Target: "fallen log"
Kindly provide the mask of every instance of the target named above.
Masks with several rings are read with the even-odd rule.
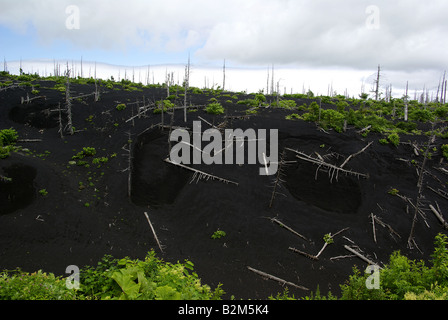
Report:
[[[346,245],[344,245],[344,248],[352,253],[361,259],[366,262],[370,265],[377,265],[376,263],[364,256],[360,253],[357,251]]]
[[[318,170],[322,167],[326,167],[328,169],[328,173],[330,178],[330,182],[333,182],[332,181],[335,176],[337,181],[339,172],[345,173],[345,174],[349,175],[353,175],[358,177],[369,178],[369,175],[349,170],[347,170],[338,166],[325,162],[317,158],[314,158],[299,151],[292,149],[288,148],[284,148],[295,153],[296,153],[296,157],[299,159],[318,165],[317,171]]]
[[[153,233],[155,239],[158,245],[161,252],[163,253],[163,250],[161,246],[155,231],[151,222],[147,213],[145,211],[144,213],[148,222]]]
[[[290,286],[307,291],[309,291],[309,289],[307,288],[288,281],[282,279],[264,272],[260,271],[249,266],[247,266],[248,269],[253,272],[265,278],[276,281],[284,285]]]
[[[307,241],[309,241],[306,237],[302,235],[297,232],[280,221],[275,218],[271,218],[270,220],[276,223],[282,227],[283,227],[294,234]]]
[[[316,260],[316,261],[320,259],[318,257],[313,255],[300,250],[292,247],[287,248],[292,251],[302,255],[312,260]]]
[[[201,171],[181,164],[175,163],[168,159],[168,158],[164,160],[164,161],[171,164],[188,170],[194,172],[194,174],[191,182],[195,180],[199,181],[201,179],[209,180],[209,179],[213,180],[217,180],[221,182],[229,184],[233,184],[237,186],[240,185],[236,182],[232,181],[216,176],[206,173]]]
[[[443,217],[442,214],[437,211],[434,206],[430,205],[428,206],[441,223],[444,229],[448,230],[448,224]]]

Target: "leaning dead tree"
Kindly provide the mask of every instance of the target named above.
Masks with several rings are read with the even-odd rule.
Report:
[[[238,183],[233,181],[222,178],[202,171],[195,169],[179,163],[172,162],[171,160],[167,158],[164,161],[171,164],[188,170],[193,172],[194,173],[192,178],[190,182],[191,183],[196,180],[196,182],[197,182],[201,180],[215,180],[228,184],[233,184],[237,186],[239,185]]]
[[[272,207],[275,197],[278,193],[278,191],[277,191],[280,186],[280,182],[284,182],[281,178],[284,174],[283,170],[285,163],[284,156],[285,158],[285,150],[283,150],[279,164],[279,165],[275,182],[274,183],[273,191],[271,197],[269,208],[273,208]]]
[[[360,173],[351,170],[347,170],[339,166],[325,162],[322,157],[315,158],[304,153],[290,148],[285,148],[285,149],[296,153],[296,157],[301,160],[309,162],[318,166],[316,173],[316,180],[317,178],[317,174],[322,167],[328,170],[328,173],[331,183],[335,177],[337,181],[339,173],[343,173],[347,175],[352,175],[358,178],[362,177],[365,178],[369,178],[369,174]]]
[[[128,137],[127,143],[121,148],[127,153],[122,155],[127,157],[128,167],[121,171],[124,172],[128,171],[128,198],[131,198],[132,190],[132,144],[131,133],[130,131],[127,133]]]
[[[419,213],[419,209],[423,198],[422,194],[423,184],[423,180],[425,171],[425,165],[427,161],[429,150],[431,146],[431,145],[434,141],[435,137],[433,134],[429,139],[428,142],[427,147],[425,151],[423,162],[420,169],[420,172],[417,187],[418,185],[418,193],[416,201],[414,214],[410,233],[408,239],[408,247],[412,249],[416,245],[414,237],[415,226],[417,221],[417,214]]]
[[[149,217],[147,213],[148,212],[144,212],[144,216],[145,215],[148,222],[148,224],[149,224],[155,239],[161,252],[163,253],[163,250],[156,233],[151,222]]]

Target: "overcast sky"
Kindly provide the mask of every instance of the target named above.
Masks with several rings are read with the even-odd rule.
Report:
[[[448,23],[446,17],[448,10],[448,0],[399,0],[389,1],[339,0],[125,0],[0,0],[0,53],[7,61],[23,59],[81,59],[120,65],[137,66],[176,63],[185,64],[189,53],[195,66],[220,66],[225,58],[228,67],[263,68],[273,64],[278,68],[290,68],[308,70],[341,70],[364,71],[366,81],[380,63],[385,73],[384,82],[401,82],[394,85],[400,88],[408,79],[416,87],[437,86],[440,77],[448,64]]]

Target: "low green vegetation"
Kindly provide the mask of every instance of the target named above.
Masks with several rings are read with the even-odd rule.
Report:
[[[122,104],[118,104],[116,107],[116,110],[121,111],[126,109],[126,104],[120,103]]]
[[[211,237],[213,239],[219,239],[226,236],[226,232],[225,232],[221,230],[218,230],[214,232]]]
[[[159,114],[163,112],[167,112],[169,110],[174,108],[175,106],[173,102],[171,100],[165,99],[166,100],[161,100],[156,103],[156,109],[154,109],[153,113],[155,114]]]
[[[220,299],[225,292],[221,288],[220,284],[214,289],[207,285],[202,283],[194,269],[194,264],[187,260],[183,263],[170,263],[157,258],[155,252],[151,250],[143,260],[135,260],[128,258],[116,259],[106,254],[96,267],[88,266],[81,269],[79,275],[79,289],[75,289],[73,285],[67,287],[67,282],[74,281],[70,278],[57,277],[53,274],[47,274],[41,271],[30,274],[19,270],[0,272],[0,300],[180,300],[207,300]]]
[[[108,255],[104,256],[96,267],[86,266],[80,270],[79,288],[74,289],[66,284],[73,279],[54,276],[43,272],[26,273],[19,269],[0,273],[0,300],[6,300],[110,300],[168,300],[172,299],[199,300],[221,299],[225,293],[219,284],[213,291],[207,284],[202,284],[192,262],[187,260],[183,263],[170,263],[157,258],[154,251],[150,251],[143,260],[126,258],[116,259]],[[388,264],[378,271],[378,287],[372,288],[367,286],[371,272],[362,273],[356,265],[346,282],[340,285],[341,295],[337,297],[329,292],[327,296],[321,296],[319,289],[307,296],[299,299],[312,300],[448,300],[448,237],[440,232],[435,238],[434,250],[428,265],[423,261],[411,260],[397,251],[391,254]],[[275,300],[297,299],[286,290],[268,298]],[[324,240],[329,244],[332,239],[329,235],[325,235]]]
[[[208,104],[205,110],[208,114],[212,114],[216,115],[223,114],[225,111],[222,105],[218,102],[213,102],[209,104]]]
[[[15,150],[15,144],[18,138],[18,134],[16,130],[11,128],[10,129],[6,129],[0,130],[0,159],[4,159],[8,157],[9,157],[10,153]]]

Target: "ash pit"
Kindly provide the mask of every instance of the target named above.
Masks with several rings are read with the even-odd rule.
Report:
[[[49,129],[57,127],[59,124],[59,112],[50,110],[57,110],[60,106],[57,104],[47,104],[45,100],[36,100],[29,104],[21,104],[14,107],[10,110],[9,114],[9,118],[13,121],[20,124],[27,124],[35,128],[40,129]],[[61,115],[63,121],[65,121],[67,116],[63,111]]]
[[[134,149],[131,192],[131,200],[135,205],[158,207],[168,204],[172,204],[185,185],[189,183],[191,176],[189,172],[181,168],[169,164],[164,161],[168,156],[168,132],[155,129],[139,136]]]
[[[308,204],[319,208],[326,211],[342,214],[356,214],[362,202],[362,196],[359,184],[356,178],[341,173],[331,181],[328,173],[320,170],[316,176],[317,165],[300,160],[296,163],[288,165],[285,169],[285,176],[286,181],[285,186],[293,197]]]
[[[7,167],[2,167],[4,178],[0,179],[0,215],[8,214],[24,208],[31,204],[35,197],[35,193],[34,180],[37,174],[37,170],[33,167],[18,163],[19,164],[13,164]]]

